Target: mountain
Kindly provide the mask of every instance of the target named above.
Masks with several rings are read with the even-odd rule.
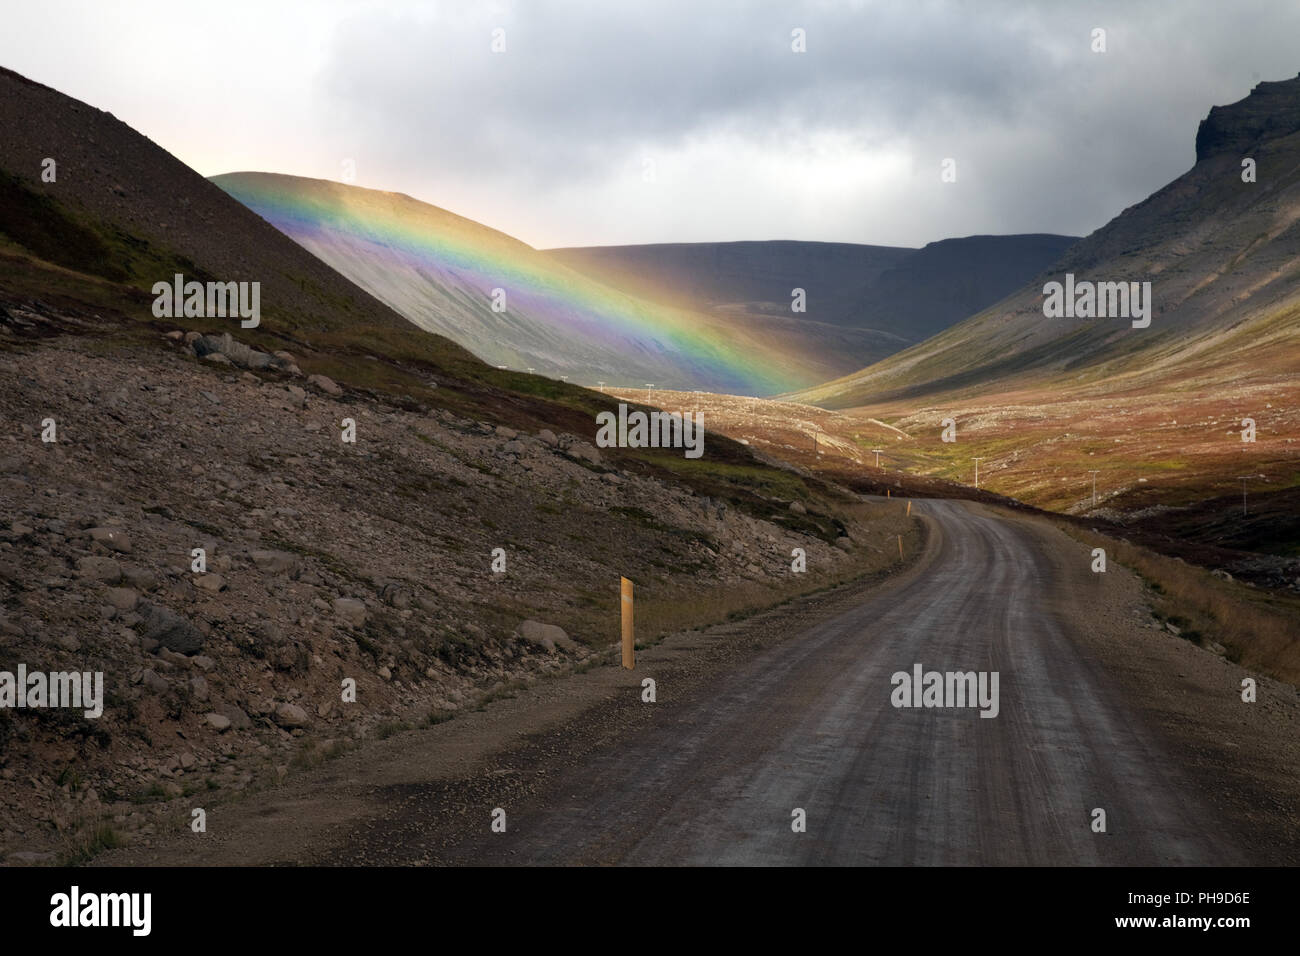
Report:
[[[791,314],[792,289],[803,288],[807,293],[806,312],[794,314],[812,322],[853,326],[845,321],[856,288],[916,253],[915,249],[842,243],[789,241],[744,241],[736,242],[655,244],[547,249],[546,254],[564,265],[641,296],[678,305],[739,314]]]
[[[911,343],[919,342],[1001,300],[1060,259],[1079,237],[1044,234],[958,237],[931,243],[869,280],[850,297],[851,302],[839,322],[888,331],[906,338]]]
[[[851,375],[799,393],[795,399],[841,408],[893,399],[913,399],[945,393],[984,393],[1030,383],[1052,382],[1063,387],[1113,387],[1118,381],[1172,381],[1194,375],[1211,375],[1223,380],[1234,374],[1295,367],[1300,276],[1300,77],[1285,81],[1260,83],[1244,101],[1213,109],[1197,132],[1197,162],[1187,173],[1069,248],[1054,266],[994,306],[912,348]],[[1124,320],[1044,317],[1045,283],[1064,280],[1066,273],[1093,282],[1150,282],[1154,306],[1150,327],[1136,328]],[[1255,162],[1256,182],[1243,181],[1243,161]]]
[[[187,279],[260,282],[264,325],[285,332],[354,328],[363,324],[396,331],[404,326],[402,318],[296,245],[194,171],[111,115],[0,67],[0,172],[0,236],[44,261],[145,291],[181,271]],[[45,181],[49,167],[54,181]]]
[[[390,734],[381,728],[440,722],[500,696],[501,688],[602,661],[619,622],[619,575],[636,581],[638,638],[653,641],[902,563],[867,540],[916,540],[908,522],[795,469],[773,467],[711,428],[700,458],[685,459],[677,448],[595,448],[596,416],[616,408],[616,398],[553,380],[489,367],[449,340],[417,328],[159,147],[108,114],[9,72],[0,72],[0,405],[6,421],[0,460],[0,653],[36,673],[88,670],[102,677],[101,712],[0,706],[0,764],[31,787],[0,786],[0,857],[80,862],[105,844],[149,839],[162,814],[186,813],[182,770],[212,799],[226,799]],[[235,317],[155,316],[152,286],[180,272],[196,280],[261,282],[262,323],[245,330]],[[791,576],[786,549],[798,546],[818,573]],[[355,679],[361,706],[339,705],[342,679]],[[42,179],[45,158],[56,159],[52,182]]]
[[[1190,170],[1068,249],[1057,264],[991,308],[877,364],[786,398],[846,411],[850,433],[857,422],[882,421],[898,431],[888,445],[890,467],[970,484],[977,455],[982,487],[1048,508],[1111,518],[1197,547],[1234,573],[1271,573],[1279,581],[1300,583],[1300,528],[1300,156],[1300,82],[1299,78],[1259,84],[1243,101],[1212,109],[1196,133],[1196,162]],[[1075,282],[1150,283],[1150,319],[1047,317],[1052,282],[1065,283],[1069,274]],[[946,419],[955,423],[955,442],[940,440]],[[1270,555],[1262,566],[1250,555]]]
[[[652,301],[591,278],[516,239],[458,215],[403,195],[319,180],[262,173],[235,173],[215,177],[213,182],[325,262],[424,329],[450,337],[490,364],[535,369],[540,373],[593,385],[600,381],[761,395],[813,383],[848,370],[851,356],[881,357],[900,347],[891,337],[848,329],[827,328],[817,335],[790,314],[746,318],[698,311],[687,301]],[[494,295],[505,309],[494,310]]]
[[[897,349],[916,343],[996,302],[1055,261],[1077,238],[1051,235],[1014,235],[955,238],[931,243],[920,249],[836,243],[784,241],[673,244],[550,249],[546,253],[569,267],[644,297],[736,316],[791,315],[792,289],[803,288],[806,294],[806,311],[795,316],[820,325],[874,331]]]

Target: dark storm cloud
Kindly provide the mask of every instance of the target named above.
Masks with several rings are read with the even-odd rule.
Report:
[[[680,174],[672,189],[644,203],[677,202],[672,234],[643,235],[644,239],[734,238],[736,228],[780,236],[797,224],[803,237],[918,243],[964,232],[1089,231],[1189,167],[1196,124],[1212,104],[1239,99],[1260,78],[1277,79],[1300,72],[1300,9],[1284,3],[1128,2],[1086,4],[936,3],[563,3],[545,0],[492,7],[450,4],[354,15],[340,26],[317,88],[330,123],[391,183],[402,182],[431,203],[481,205],[486,190],[505,203],[530,203],[540,229],[569,213],[564,228],[593,242],[627,240],[636,230],[603,234],[593,210],[573,209],[575,199],[625,203],[632,214],[642,201],[618,193],[643,155],[673,157]],[[864,167],[882,153],[908,156],[915,172],[892,183],[845,182],[844,202],[791,216],[782,203],[809,203],[807,177],[820,175],[815,154],[827,139],[862,154]],[[753,168],[785,154],[800,158],[788,182],[759,181]],[[957,158],[961,193],[940,193],[939,161]],[[689,180],[705,171],[728,182],[726,200]],[[807,54],[791,53],[791,29],[807,30]],[[1107,53],[1091,52],[1090,30],[1106,28]],[[506,53],[491,53],[492,29],[505,30]],[[845,175],[844,157],[825,176]],[[647,213],[641,228],[663,229]]]

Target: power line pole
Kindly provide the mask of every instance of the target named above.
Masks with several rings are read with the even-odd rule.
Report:
[[[979,490],[979,462],[988,456],[983,456],[979,457],[974,457],[973,459],[975,463],[975,489]]]
[[[880,466],[880,459],[881,449],[876,448],[871,450],[876,454],[876,466],[879,470]]]
[[[1242,482],[1243,512],[1243,516],[1247,515],[1246,496],[1246,481],[1255,478],[1264,478],[1264,475],[1249,475],[1247,476],[1237,476]]]
[[[1092,506],[1095,510],[1096,504],[1096,476],[1099,472],[1099,470],[1090,470],[1089,472],[1092,476]]]

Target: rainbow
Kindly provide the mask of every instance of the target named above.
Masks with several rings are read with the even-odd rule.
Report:
[[[489,340],[465,319],[441,331],[490,362],[502,355],[528,355],[532,364],[565,368],[566,350],[617,356],[631,369],[677,379],[656,382],[663,387],[693,387],[738,394],[769,395],[817,383],[809,355],[793,355],[750,334],[740,319],[728,319],[646,302],[604,285],[550,260],[544,253],[492,229],[405,196],[288,175],[238,173],[213,178],[216,185],[417,324],[430,328],[402,304],[410,289],[396,291],[390,277],[424,278],[446,294],[451,288],[481,293],[466,309],[491,321],[487,308],[493,289],[505,289],[513,325],[502,321]],[[341,249],[363,261],[337,262],[329,251]]]

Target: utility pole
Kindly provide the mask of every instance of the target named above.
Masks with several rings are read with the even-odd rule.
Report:
[[[651,403],[654,385],[653,383],[646,383],[647,395],[647,404]]]
[[[602,381],[598,381],[598,388],[603,394],[603,390],[606,383]]]
[[[975,457],[973,459],[975,463],[975,489],[978,490],[979,486],[979,463],[985,456]]]
[[[1247,515],[1246,498],[1246,481],[1255,478],[1264,478],[1264,475],[1250,475],[1248,476],[1238,476],[1242,483],[1243,509],[1243,516]]]
[[[876,448],[871,450],[876,454],[876,466],[879,470],[880,466],[880,455],[883,450]]]
[[[1092,476],[1092,507],[1096,508],[1096,476],[1099,472],[1099,470],[1090,470],[1089,472]]]

